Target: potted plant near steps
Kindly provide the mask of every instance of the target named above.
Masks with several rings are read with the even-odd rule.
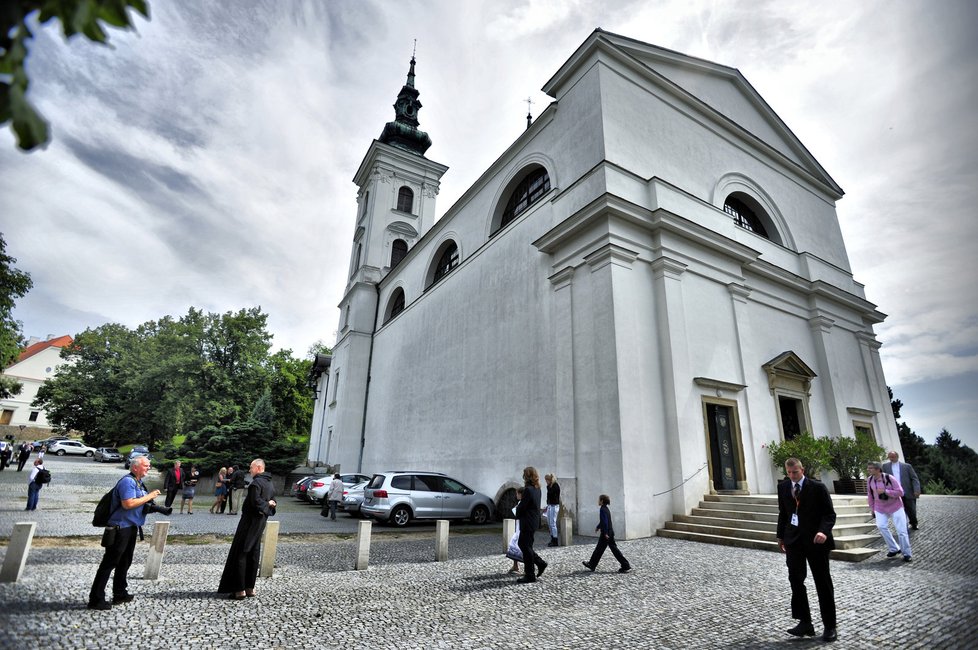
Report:
[[[820,471],[828,466],[829,460],[829,439],[815,436],[805,432],[789,440],[769,443],[767,449],[773,463],[784,476],[784,462],[791,457],[798,458],[804,467],[806,476],[817,479]]]
[[[858,432],[854,438],[845,436],[829,440],[829,467],[839,475],[839,479],[833,482],[835,494],[866,494],[866,480],[861,477],[866,464],[871,461],[876,461],[882,458],[885,450],[881,447],[868,435]]]

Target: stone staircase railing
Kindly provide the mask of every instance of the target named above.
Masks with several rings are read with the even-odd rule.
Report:
[[[707,495],[689,515],[676,515],[656,535],[669,538],[774,551],[779,551],[776,536],[777,514],[777,495]],[[836,548],[831,555],[832,559],[857,562],[877,554],[878,548],[865,548],[880,539],[864,495],[831,495],[837,518],[833,533]]]

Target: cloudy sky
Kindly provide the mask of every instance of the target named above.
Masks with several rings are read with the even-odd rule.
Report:
[[[45,151],[17,152],[9,129],[0,133],[0,228],[20,269],[30,272],[36,286],[14,311],[28,336],[71,334],[108,322],[135,325],[193,307],[220,312],[258,305],[268,313],[276,345],[303,354],[316,339],[333,342],[352,240],[356,189],[351,180],[367,147],[393,116],[392,102],[404,81],[415,38],[422,127],[435,141],[426,156],[451,167],[443,179],[438,212],[440,216],[524,128],[528,96],[535,116],[551,101],[539,89],[595,27],[738,68],[847,193],[838,208],[855,277],[889,319],[877,329],[887,380],[905,404],[902,417],[930,443],[943,426],[977,450],[978,328],[974,247],[978,233],[978,73],[978,4],[964,0],[826,2],[654,0],[352,2],[348,1],[155,2],[149,22],[137,17],[138,34],[111,31],[111,49],[77,39],[68,44],[51,25],[40,30],[29,57],[32,99],[52,124],[53,141]]]

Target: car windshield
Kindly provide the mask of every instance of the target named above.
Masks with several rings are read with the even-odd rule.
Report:
[[[103,453],[109,453],[118,454],[118,450],[114,448],[105,448],[104,450],[103,448]]]

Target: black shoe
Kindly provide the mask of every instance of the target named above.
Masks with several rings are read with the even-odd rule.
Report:
[[[126,593],[119,595],[114,595],[112,599],[112,605],[130,602],[134,599],[133,595]]]
[[[804,623],[800,622],[799,624],[787,631],[788,634],[799,637],[806,636],[815,636],[815,631],[811,622]]]
[[[915,531],[918,530],[918,526],[917,525],[913,525],[910,529]]]
[[[837,632],[836,628],[832,627],[825,627],[822,637],[823,641],[829,642],[833,642],[837,640]]]
[[[900,554],[900,550],[894,550],[896,551],[891,551],[886,554],[886,558],[891,558],[896,556]]]
[[[537,565],[537,577],[542,577],[543,574],[545,570],[548,566],[548,563],[542,561],[540,562],[542,563]]]
[[[535,583],[537,579],[530,579],[523,577],[525,578],[520,578],[516,581],[518,584],[522,584]]]
[[[108,601],[103,600],[99,601],[89,601],[87,608],[90,609],[103,611],[111,609],[112,605]]]
[[[632,570],[630,566],[626,566],[628,567],[621,567],[618,571],[618,573],[622,574],[626,574],[630,572]]]
[[[591,565],[586,561],[582,561],[583,566],[592,572],[594,572],[596,567],[595,567]]]
[[[554,537],[553,537],[548,545],[548,547],[558,547],[559,543],[558,538]]]
[[[903,561],[908,563],[912,561],[912,560],[911,556],[907,555],[906,554],[903,558]]]

